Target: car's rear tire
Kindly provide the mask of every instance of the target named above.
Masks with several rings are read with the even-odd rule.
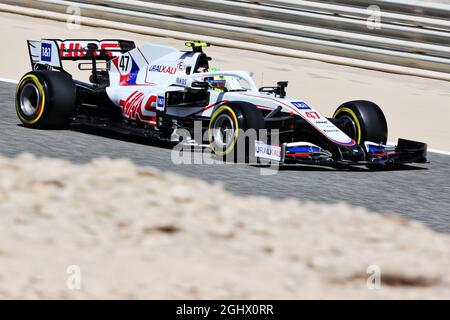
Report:
[[[265,129],[265,124],[263,115],[259,109],[253,104],[245,102],[229,102],[219,105],[211,117],[208,130],[208,137],[212,152],[217,157],[228,162],[235,162],[256,163],[255,152],[255,141],[259,139],[261,135],[261,130]]]
[[[386,119],[380,107],[374,103],[369,101],[359,100],[357,101],[353,101],[347,102],[338,107],[333,116],[333,118],[343,120],[343,126],[341,127],[345,133],[355,140],[358,144],[363,146],[365,141],[370,141],[376,143],[386,144],[387,140],[388,131]]]
[[[25,126],[35,128],[62,128],[68,125],[71,121],[76,105],[76,89],[71,77],[67,74],[62,72],[46,71],[33,71],[24,75],[19,82],[16,92],[16,111],[20,120]]]

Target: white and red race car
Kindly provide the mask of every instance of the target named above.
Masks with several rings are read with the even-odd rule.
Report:
[[[161,140],[179,142],[190,145],[208,145],[216,156],[226,160],[252,162],[265,159],[282,163],[314,164],[340,167],[359,165],[373,167],[426,161],[427,146],[423,143],[401,139],[396,146],[387,146],[387,123],[382,111],[375,103],[362,100],[347,102],[339,106],[332,117],[326,117],[302,99],[286,97],[287,82],[279,81],[276,86],[257,88],[248,71],[218,71],[209,67],[211,59],[202,50],[210,44],[202,42],[186,42],[187,51],[180,51],[175,48],[149,44],[138,47],[132,42],[123,40],[64,40],[46,39],[39,41],[27,41],[33,70],[23,76],[17,87],[16,106],[18,117],[24,125],[35,128],[65,127],[71,123],[80,123]],[[79,69],[91,70],[90,83],[75,80],[64,70],[61,62],[66,60],[79,61]]]

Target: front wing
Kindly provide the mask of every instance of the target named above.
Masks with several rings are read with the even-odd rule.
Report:
[[[377,144],[368,142],[362,147],[365,152],[365,159],[354,161],[334,157],[331,152],[325,150],[314,144],[305,142],[289,143],[285,143],[278,147],[267,145],[266,149],[261,147],[262,142],[258,142],[255,156],[261,158],[277,161],[284,164],[305,164],[309,165],[346,166],[354,166],[363,165],[371,167],[397,165],[412,163],[427,163],[427,144],[419,142],[403,139],[399,139],[396,146]],[[280,155],[274,158],[274,154]]]

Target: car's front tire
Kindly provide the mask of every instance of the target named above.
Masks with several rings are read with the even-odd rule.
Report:
[[[255,152],[255,141],[259,139],[262,132],[265,128],[264,118],[261,112],[255,105],[245,102],[228,102],[219,106],[213,113],[210,120],[208,131],[208,138],[213,154],[225,161],[230,162],[235,162],[256,163]]]
[[[33,71],[24,75],[19,82],[16,92],[16,111],[19,119],[25,126],[35,128],[63,128],[69,124],[76,106],[76,89],[71,77],[67,74],[62,72],[46,71]]]
[[[359,145],[363,146],[365,141],[370,141],[376,143],[386,144],[387,140],[388,131],[386,119],[380,107],[373,102],[361,100],[347,102],[338,107],[332,118],[341,120],[342,125],[341,128],[344,132],[356,141]]]

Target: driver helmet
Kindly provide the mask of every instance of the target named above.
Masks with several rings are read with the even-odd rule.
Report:
[[[209,83],[215,90],[224,90],[226,86],[226,80],[224,76],[215,76],[213,77],[209,77],[205,78],[205,81]],[[220,71],[218,68],[209,68],[204,72],[209,72]]]

